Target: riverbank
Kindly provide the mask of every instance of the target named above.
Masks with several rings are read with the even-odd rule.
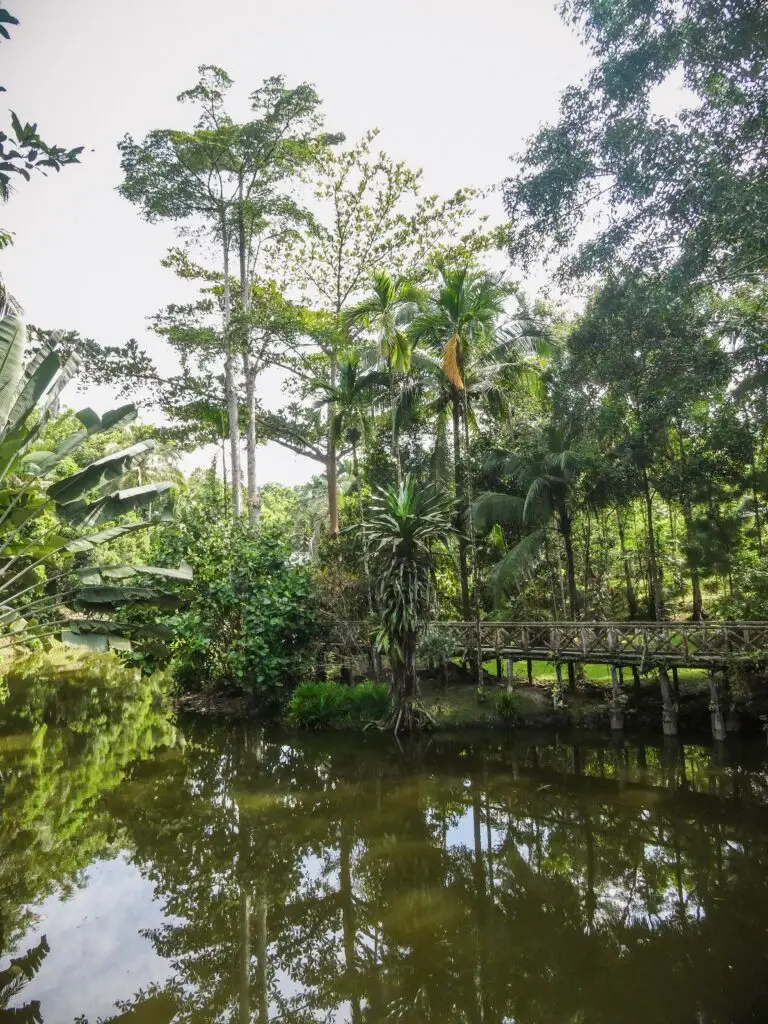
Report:
[[[517,676],[507,697],[506,683],[487,671],[482,688],[458,666],[451,666],[445,681],[423,676],[420,682],[422,702],[437,732],[521,730],[560,731],[589,734],[610,732],[611,690],[607,679],[600,678],[600,666],[589,666],[575,693],[565,688],[555,701],[556,683],[552,666],[536,665],[532,685]],[[55,703],[55,719],[65,717],[70,694],[87,694],[97,681],[113,680],[108,689],[116,700],[134,692],[139,681],[138,670],[125,667],[114,655],[94,654],[58,647],[7,663],[4,670],[14,696],[0,707],[8,716],[17,708],[40,702],[45,691]],[[168,693],[170,707],[176,714],[220,720],[243,721],[264,718],[240,691],[180,693],[160,674],[152,677],[152,691]],[[387,685],[347,686],[330,682],[333,698],[360,696],[355,714],[341,714],[324,721],[322,714],[304,719],[305,727],[315,731],[374,731],[377,722],[387,716]],[[734,683],[725,703],[725,724],[728,732],[761,738],[768,715],[768,690],[763,679],[758,677]],[[706,674],[683,670],[679,673],[678,730],[680,737],[705,740],[711,737],[710,691]],[[662,700],[657,680],[644,676],[638,689],[629,684],[622,692],[625,735],[662,735]]]
[[[583,731],[592,733],[610,731],[610,689],[604,684],[586,679],[575,692],[564,690],[556,703],[554,684],[545,677],[536,678],[533,685],[517,681],[513,686],[504,717],[499,713],[499,696],[507,691],[505,685],[488,676],[482,689],[465,680],[442,684],[432,679],[423,679],[420,684],[421,698],[437,732],[519,729]],[[710,693],[705,675],[692,673],[680,679],[678,706],[678,733],[684,737],[707,738],[711,732]],[[662,734],[662,699],[656,681],[647,680],[637,689],[626,690],[623,696],[624,733]],[[260,717],[246,698],[236,693],[196,694],[177,695],[174,704],[179,713],[237,720]],[[733,698],[726,717],[727,731],[754,737],[761,736],[768,713],[768,696],[759,687]],[[374,726],[372,721],[327,725],[328,730],[340,729],[355,731]],[[323,725],[313,725],[314,729],[322,731]]]

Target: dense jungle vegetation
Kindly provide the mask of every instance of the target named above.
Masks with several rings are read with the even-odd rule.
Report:
[[[325,120],[315,86],[274,78],[250,83],[250,115],[242,122],[230,114],[232,81],[221,67],[201,66],[197,83],[179,95],[178,125],[120,141],[121,194],[143,218],[178,228],[178,242],[163,262],[195,293],[189,302],[148,311],[156,341],[112,346],[80,336],[76,324],[26,325],[11,282],[6,282],[0,326],[0,646],[6,651],[58,637],[94,649],[116,649],[148,670],[167,659],[183,688],[239,690],[268,711],[282,706],[296,682],[316,677],[318,644],[331,621],[368,619],[374,644],[390,665],[396,724],[416,725],[416,658],[434,640],[425,629],[429,619],[575,620],[768,619],[768,28],[768,8],[754,0],[642,0],[629,4],[563,0],[561,10],[590,51],[589,75],[564,92],[557,121],[543,125],[514,158],[510,176],[490,198],[469,187],[445,198],[427,193],[421,173],[378,149],[375,130],[353,143]],[[79,151],[47,147],[17,117],[1,139],[0,192],[37,169],[77,162]],[[259,483],[259,447],[269,440],[316,462],[317,476],[299,488]],[[125,405],[101,417],[58,408],[58,394],[71,381],[109,385]],[[685,82],[676,117],[658,114],[655,90],[672,76]],[[211,466],[183,475],[182,457],[207,445]],[[545,258],[551,286],[535,294],[525,278]],[[281,380],[282,401],[267,401],[265,380]],[[16,18],[0,10],[4,47]]]

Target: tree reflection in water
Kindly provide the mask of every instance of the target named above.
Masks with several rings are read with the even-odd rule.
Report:
[[[403,752],[386,737],[266,737],[255,725],[212,726],[198,722],[174,731],[152,685],[116,668],[104,688],[85,673],[57,683],[55,700],[32,669],[6,707],[6,736],[0,736],[3,806],[0,840],[0,913],[3,953],[15,952],[16,964],[0,964],[0,1019],[58,1020],[55,999],[39,1004],[24,992],[29,977],[45,974],[48,943],[55,952],[57,937],[49,928],[42,946],[29,927],[40,900],[87,884],[84,868],[122,852],[151,884],[163,923],[142,933],[168,965],[169,982],[139,977],[133,999],[116,1003],[110,1021],[159,1024],[166,1021],[433,1022],[548,1024],[647,1022],[727,1024],[767,1019],[768,777],[764,747],[725,754],[696,746],[570,745],[544,739],[430,740]],[[105,907],[111,934],[122,928],[117,909]]]
[[[111,814],[125,827],[134,858],[163,904],[168,921],[147,934],[158,952],[175,964],[174,1010],[179,1020],[383,1021],[530,1022],[729,1022],[767,1019],[768,777],[764,766],[722,768],[705,748],[574,747],[517,743],[496,749],[436,741],[404,755],[386,741],[266,739],[253,725],[225,729],[191,728],[184,754],[158,770],[150,761],[106,800]]]

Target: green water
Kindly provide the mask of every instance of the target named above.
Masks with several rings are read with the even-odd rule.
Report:
[[[550,737],[439,739],[400,749],[389,737],[309,737],[264,733],[254,726],[172,723],[147,685],[112,679],[108,699],[91,683],[60,681],[53,695],[31,672],[31,696],[9,701],[0,742],[0,926],[0,1021],[129,1021],[442,1022],[556,1024],[726,1024],[768,1020],[768,755],[763,745],[726,748],[567,742]]]

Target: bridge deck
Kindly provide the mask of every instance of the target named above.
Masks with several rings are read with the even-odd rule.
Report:
[[[768,623],[764,622],[483,622],[435,622],[430,623],[431,630],[443,635],[456,656],[476,650],[479,643],[485,657],[501,657],[516,660],[540,660],[558,662],[583,662],[645,667],[656,665],[687,667],[714,667],[735,663],[758,663],[768,659]],[[344,654],[352,654],[369,646],[370,626],[362,622],[337,623],[328,645]]]

